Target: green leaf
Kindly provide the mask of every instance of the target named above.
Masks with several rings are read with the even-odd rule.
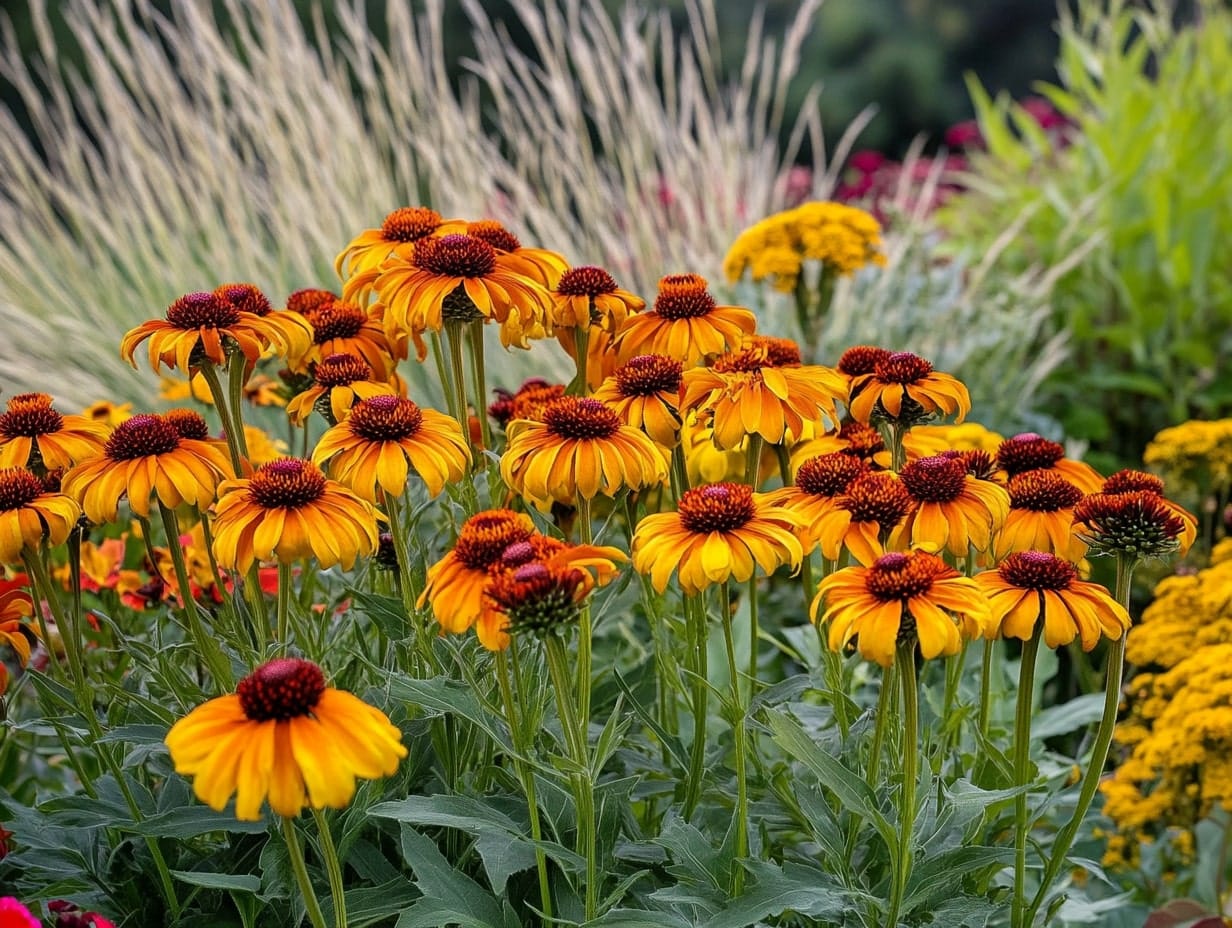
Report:
[[[963,875],[985,869],[998,869],[1012,864],[1014,859],[1014,849],[1009,847],[988,847],[966,846],[952,849],[928,858],[917,860],[911,875],[904,905],[905,910],[909,912],[917,906],[937,903],[953,894]]]
[[[142,822],[124,826],[129,830],[139,834],[159,837],[180,838],[190,838],[205,834],[223,832],[255,834],[265,832],[268,828],[266,821],[239,821],[230,813],[219,813],[205,806],[193,805],[174,809],[148,818]]]
[[[380,595],[348,587],[348,594],[363,613],[374,621],[385,636],[394,641],[400,641],[408,637],[410,627],[405,608],[401,600],[395,597]]]
[[[375,886],[367,886],[346,891],[347,928],[357,928],[383,921],[402,912],[414,903],[420,895],[406,879],[400,878]],[[322,900],[324,910],[329,913],[332,903],[329,896]]]
[[[194,871],[170,870],[171,875],[181,882],[208,889],[246,892],[256,894],[260,889],[261,883],[259,878],[253,875]]]
[[[1061,705],[1053,706],[1038,713],[1031,725],[1031,735],[1033,740],[1042,740],[1071,732],[1101,719],[1105,700],[1103,693],[1093,693],[1077,697]]]
[[[494,896],[469,877],[454,868],[440,852],[435,843],[405,823],[401,827],[401,846],[404,859],[414,872],[416,886],[424,895],[400,916],[396,928],[438,928],[443,925],[457,925],[461,928],[504,928],[508,924],[504,913]]]
[[[597,919],[587,923],[586,928],[691,928],[696,923],[669,912],[628,909],[613,909]]]
[[[388,680],[388,689],[392,698],[405,700],[429,715],[453,714],[461,716],[479,727],[508,753],[513,752],[504,721],[486,711],[469,685],[444,677],[417,679],[404,674],[391,674]]]
[[[707,928],[747,928],[767,918],[778,916],[788,911],[817,919],[841,916],[851,911],[851,900],[839,888],[827,886],[828,878],[822,871],[789,862],[781,868],[770,862],[747,860],[741,861],[755,881],[746,892],[706,922]]]

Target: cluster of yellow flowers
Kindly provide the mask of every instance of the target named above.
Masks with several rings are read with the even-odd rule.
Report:
[[[724,272],[729,281],[736,282],[748,272],[754,282],[767,282],[776,290],[789,294],[795,290],[805,263],[809,261],[819,262],[825,272],[845,277],[868,265],[884,266],[880,225],[870,214],[860,209],[836,202],[809,202],[761,220],[740,234],[725,257]]]
[[[1232,419],[1209,420],[1192,420],[1160,431],[1148,445],[1144,453],[1144,462],[1154,471],[1160,474],[1177,493],[1189,498],[1200,498],[1208,492],[1228,488],[1232,483]]]

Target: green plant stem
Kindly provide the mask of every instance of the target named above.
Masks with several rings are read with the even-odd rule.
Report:
[[[328,928],[321,909],[309,876],[302,848],[292,818],[282,816],[282,831],[288,850],[293,872],[305,904],[306,912],[313,928]]]
[[[61,665],[59,656],[52,640],[44,611],[38,603],[39,599],[46,599],[51,590],[45,590],[39,579],[38,567],[41,566],[41,562],[36,566],[37,555],[27,549],[21,555],[35,600],[34,614],[39,628],[39,632],[48,655],[48,665],[51,669],[51,677],[59,681],[66,679],[64,668]],[[66,639],[68,632],[67,627],[57,627],[62,641]],[[76,673],[72,673],[73,682],[76,686]],[[54,615],[56,608],[49,603]],[[65,653],[68,654],[68,645],[65,643]],[[70,672],[73,666],[70,658]]]
[[[557,635],[551,634],[545,638],[545,648],[549,673],[552,679],[562,730],[575,772],[569,777],[573,788],[577,818],[577,853],[585,859],[584,918],[588,921],[597,916],[599,889],[596,827],[592,772],[590,768],[585,726],[586,720],[579,717],[578,710],[574,703],[567,655],[563,643]]]
[[[237,475],[241,474],[244,454],[236,437],[237,430],[231,414],[228,392],[223,388],[216,366],[210,360],[203,360],[199,369],[209,388],[215,409],[219,417],[233,467]]]
[[[914,825],[916,813],[916,791],[919,767],[919,733],[918,688],[915,664],[915,639],[898,645],[896,662],[901,683],[903,703],[903,748],[902,781],[899,797],[898,847],[897,864],[893,877],[889,916],[886,921],[887,928],[896,928],[912,866]]]
[[[708,679],[708,626],[703,594],[685,594],[684,605],[686,620],[686,644],[690,661],[689,670],[691,674],[693,729],[688,774],[686,779],[683,803],[683,816],[686,821],[690,819],[700,799],[704,778],[707,715],[709,690]]]
[[[827,685],[830,691],[831,706],[844,740],[848,737],[850,726],[844,681],[842,655],[830,648],[828,639],[819,622],[815,622]],[[805,602],[805,611],[809,610],[817,592],[816,582],[813,575],[811,555],[807,554],[803,558],[801,571]],[[827,575],[833,571],[833,562],[823,559],[823,575]]]
[[[893,705],[892,692],[895,685],[895,673],[896,663],[884,668],[876,711],[876,716],[869,764],[867,769],[866,778],[870,788],[876,789],[880,770],[880,766],[888,720]]]
[[[745,482],[755,490],[758,489],[760,473],[760,461],[762,449],[764,445],[764,438],[758,433],[748,434],[746,453]]]
[[[1053,883],[1063,866],[1077,833],[1097,791],[1109,753],[1119,706],[1126,636],[1124,632],[1120,638],[1110,643],[1107,651],[1104,708],[1088,766],[1084,774],[1077,803],[1070,819],[1058,834],[1046,863],[1042,880],[1023,921],[1023,926],[1031,926]],[[1128,610],[1130,586],[1136,561],[1128,555],[1118,554],[1115,590],[1115,599]]]
[[[1014,771],[1014,786],[1020,790],[1015,797],[1015,863],[1011,918],[1011,928],[1020,928],[1027,900],[1025,890],[1027,837],[1030,827],[1027,790],[1030,762],[1031,730],[1035,668],[1043,625],[1042,614],[1030,638],[1024,643],[1020,663],[1015,722],[1013,767]]]
[[[257,644],[258,654],[264,655],[269,635],[269,618],[263,590],[260,581],[259,564],[254,562],[249,568],[243,581],[243,592],[247,599],[248,605],[252,613],[252,628]]]
[[[236,433],[235,439],[239,452],[244,459],[249,458],[243,419],[243,392],[247,377],[247,360],[242,353],[235,352],[228,358],[228,389],[231,419]]]
[[[253,649],[252,631],[244,628],[240,611],[235,602],[234,591],[227,589],[214,552],[214,542],[209,513],[200,513],[203,538],[212,575],[215,585],[222,597],[234,637],[233,644],[248,651],[252,663],[256,664],[257,656]]]
[[[581,607],[579,619],[578,661],[577,674],[577,701],[583,724],[589,724],[591,704],[592,672],[592,649],[593,627],[591,610],[588,599]],[[579,540],[582,545],[589,545],[593,543],[591,501],[579,494],[577,500],[577,520],[579,535]]]
[[[689,489],[689,482],[687,468],[682,447],[679,443],[672,449],[669,473],[671,482],[671,488],[674,501],[678,502],[684,492]]]
[[[748,582],[749,610],[749,620],[750,624],[749,635],[748,680],[749,702],[755,696],[759,675],[759,647],[760,641],[758,587],[755,574]]]
[[[589,319],[587,324],[574,326],[575,344],[575,362],[576,374],[574,382],[570,384],[567,392],[580,396],[585,396],[589,394],[588,375],[589,326]],[[592,296],[590,300],[590,314],[594,315],[594,301]]]
[[[318,829],[322,854],[330,886],[335,928],[346,928],[348,922],[345,895],[345,889],[342,866],[324,813],[320,809],[312,808],[312,814]]]
[[[190,633],[205,664],[214,678],[216,686],[223,691],[230,689],[233,681],[230,665],[219,646],[217,639],[206,630],[193,596],[183,550],[179,540],[180,534],[177,516],[174,509],[159,504],[159,510],[179,590],[181,604]]]
[[[739,677],[733,633],[729,591],[727,583],[719,585],[721,618],[730,682],[730,707],[737,792],[734,824],[736,843],[731,874],[731,896],[738,896],[743,892],[744,868],[739,864],[740,859],[748,857],[748,811],[747,750],[745,720],[747,710]]]
[[[995,651],[995,640],[984,638],[981,667],[981,679],[978,714],[978,723],[980,735],[984,741],[988,739],[991,708],[991,697],[993,666]]]
[[[465,335],[465,323],[450,319],[444,326],[448,358],[449,378],[446,385],[452,397],[451,410],[465,433],[469,436],[468,415],[468,404],[466,396],[463,343]]]
[[[523,726],[524,706],[521,712],[510,680],[509,661],[505,651],[497,651],[496,658],[499,685],[514,749],[513,763],[527,802],[532,839],[535,843],[535,854],[542,914],[549,923],[553,916],[553,911],[546,855],[542,847],[542,831],[533,772],[524,759],[527,747]]]
[[[291,570],[290,565],[279,562],[278,567],[278,588],[276,606],[276,626],[281,652],[286,653],[289,643],[290,632],[289,623],[291,584]],[[306,644],[301,642],[301,649]]]
[[[484,345],[484,320],[479,319],[469,325],[469,345],[474,388],[474,406],[480,426],[482,449],[474,449],[474,465],[478,470],[484,460],[482,450],[492,450],[491,426],[487,414],[487,396]]]

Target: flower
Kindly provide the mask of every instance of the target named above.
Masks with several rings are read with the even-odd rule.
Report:
[[[59,545],[67,539],[80,515],[80,509],[76,501],[61,492],[48,492],[39,478],[25,468],[2,468],[0,472],[0,566],[18,561],[26,548],[35,549],[45,540],[49,546]]]
[[[934,456],[919,459],[905,465],[900,474],[900,479],[916,503],[906,518],[902,533],[913,547],[928,547],[933,550],[945,549],[958,558],[968,558],[970,546],[982,552],[988,549],[993,534],[1002,526],[1010,507],[1010,498],[1003,488],[991,482],[977,479],[967,472],[966,462],[960,457]]]
[[[53,928],[116,928],[112,922],[95,912],[83,911],[73,903],[63,900],[54,900],[48,904],[48,912],[56,917]]]
[[[420,608],[429,605],[443,632],[458,634],[465,632],[478,620],[483,609],[483,591],[488,579],[488,571],[510,545],[529,539],[536,532],[529,516],[506,509],[482,511],[464,521],[453,549],[428,568],[425,586],[416,605]]]
[[[363,359],[379,379],[388,379],[396,367],[392,344],[387,338],[380,318],[356,303],[337,300],[317,307],[307,315],[313,331],[311,342],[302,353],[289,358],[292,371],[299,372],[310,370],[312,365],[331,355],[350,354]]]
[[[624,488],[639,489],[659,484],[667,478],[666,464],[657,446],[644,433],[623,424],[615,411],[597,399],[565,396],[547,403],[542,420],[516,419],[506,429],[508,443],[501,460],[501,474],[506,483],[523,496],[540,502],[551,499],[571,504],[579,497],[590,499],[601,493],[611,497]]]
[[[281,337],[272,340],[283,346],[283,353],[288,356],[297,356],[304,351],[311,337],[311,326],[303,315],[290,307],[281,311],[275,311],[266,295],[251,283],[226,283],[214,288],[213,295],[223,302],[243,312],[247,312],[262,318],[266,324],[279,332]]]
[[[511,269],[551,289],[568,269],[568,262],[561,254],[549,250],[522,246],[518,238],[495,219],[483,219],[467,223],[462,231],[491,245],[498,254],[503,254],[511,259],[509,263]]]
[[[329,304],[339,299],[338,295],[332,291],[319,288],[305,288],[293,292],[286,299],[286,309],[296,312],[307,318],[312,311]]]
[[[367,361],[352,353],[335,353],[326,356],[310,368],[314,384],[291,399],[287,406],[287,414],[294,425],[301,426],[315,409],[319,407],[333,425],[345,419],[356,401],[379,395],[403,393],[401,381],[396,381],[397,387],[388,382],[373,380],[373,369]]]
[[[275,345],[283,355],[297,353],[306,346],[309,334],[306,328],[295,332],[271,320],[240,309],[209,292],[194,292],[178,298],[167,310],[165,319],[150,320],[127,332],[121,341],[121,356],[135,367],[135,352],[140,343],[149,338],[149,361],[155,373],[164,365],[186,371],[199,366],[204,359],[220,367],[226,365],[228,354],[233,350],[242,353],[249,364],[255,363],[267,345]]]
[[[1201,499],[1211,492],[1228,487],[1232,482],[1232,417],[1211,421],[1191,420],[1176,426],[1164,429],[1155,435],[1144,451],[1143,460],[1153,470],[1160,472],[1171,487],[1184,494],[1186,499]]]
[[[855,636],[861,656],[887,667],[893,663],[898,641],[916,639],[924,659],[958,653],[961,648],[960,624],[965,630],[968,624],[955,618],[957,614],[982,629],[989,622],[989,608],[978,586],[934,554],[921,551],[884,553],[869,565],[844,568],[822,579],[810,613],[818,623],[829,622],[829,648],[840,652]],[[818,615],[824,602],[825,611]]]
[[[13,589],[0,593],[0,644],[8,644],[17,655],[19,665],[24,667],[29,663],[32,641],[38,637],[34,628],[24,621],[34,616],[34,605],[31,596],[23,590]]]
[[[345,420],[326,431],[316,446],[311,460],[319,466],[328,465],[330,475],[368,501],[375,502],[377,487],[386,495],[400,497],[405,487],[410,465],[425,483],[431,496],[438,496],[446,483],[462,479],[472,461],[467,439],[458,423],[448,416],[434,410],[421,408],[410,400],[393,395],[378,395],[359,401]]]
[[[681,425],[680,400],[683,366],[680,362],[660,355],[642,355],[633,358],[618,368],[614,375],[604,380],[594,394],[594,398],[606,404],[615,411],[625,424],[642,431],[662,447],[671,448],[678,444]]]
[[[1083,497],[1083,492],[1057,473],[1049,470],[1031,470],[1010,478],[1007,487],[1010,498],[1010,510],[994,542],[994,553],[997,560],[1014,551],[1038,550],[1053,553],[1074,563],[1081,561],[1088,547],[1073,529],[1074,507]]]
[[[1125,555],[1135,560],[1166,557],[1177,552],[1180,546],[1180,537],[1185,528],[1185,522],[1159,494],[1143,490],[1131,492],[1090,494],[1078,502],[1073,511],[1073,519],[1082,540],[1089,545],[1091,554]]]
[[[907,488],[895,475],[885,472],[870,472],[861,474],[851,481],[846,490],[820,518],[814,529],[824,558],[837,561],[844,547],[860,564],[867,565],[886,552],[888,544],[898,535],[897,531],[913,507],[914,502]]]
[[[165,739],[177,774],[192,776],[195,795],[216,811],[222,811],[233,794],[236,798],[235,815],[239,820],[259,820],[265,799],[277,815],[296,817],[305,806],[345,808],[354,796],[357,778],[372,779],[392,775],[407,752],[399,731],[381,711],[350,694],[327,686],[322,668],[306,660],[282,657],[263,664],[238,684],[237,692],[206,701],[172,726]]]
[[[816,365],[801,366],[799,349],[790,341],[753,336],[742,349],[721,355],[709,367],[695,368],[684,372],[682,406],[713,423],[715,445],[727,451],[740,444],[747,435],[759,435],[768,444],[778,444],[800,437],[806,423],[819,422],[824,416],[837,427],[838,419],[834,401],[846,398],[846,386],[832,369]]]
[[[654,589],[663,593],[674,571],[685,594],[697,594],[711,584],[726,582],[730,578],[740,583],[750,579],[759,565],[767,575],[785,564],[797,570],[804,554],[798,535],[801,527],[795,515],[785,508],[773,505],[745,484],[717,483],[691,489],[682,494],[676,511],[649,515],[639,521],[632,540],[632,565],[640,573],[649,575]]]
[[[1064,458],[1064,446],[1033,433],[1021,433],[1001,443],[996,452],[997,465],[1005,472],[1007,480],[1025,472],[1035,470],[1053,471],[1077,488],[1084,494],[1099,492],[1104,479],[1088,464]]]
[[[919,425],[910,429],[903,439],[907,460],[938,455],[950,451],[967,451],[978,450],[994,457],[1004,441],[1002,436],[989,430],[979,423],[968,421],[961,424],[951,425]]]
[[[32,913],[15,898],[7,896],[0,898],[0,928],[41,928],[39,921],[34,917]]]
[[[127,495],[130,510],[142,517],[149,517],[151,495],[156,496],[161,506],[173,508],[185,503],[204,509],[212,502],[219,483],[233,474],[224,446],[219,442],[181,436],[166,418],[153,414],[141,414],[129,418],[115,428],[105,445],[103,455],[80,464],[65,473],[62,482],[63,491],[78,500],[88,519],[96,523],[112,522],[117,519],[119,500]]]
[[[109,430],[107,425],[79,415],[63,415],[52,408],[52,397],[42,393],[24,393],[8,398],[5,412],[0,415],[0,467],[44,467],[50,470],[65,468],[101,453]]]
[[[645,301],[634,294],[618,287],[613,277],[604,269],[593,266],[582,266],[570,269],[561,276],[552,293],[552,305],[549,317],[555,328],[599,327],[611,332],[616,331],[629,316],[645,309]]]
[[[507,254],[499,254],[487,241],[464,234],[451,234],[438,238],[427,238],[418,242],[410,262],[394,261],[385,266],[375,283],[384,311],[384,329],[388,341],[393,345],[408,335],[419,340],[424,331],[440,331],[445,320],[465,322],[488,318],[503,324],[514,314],[518,317],[517,331],[527,331],[534,319],[545,319],[550,301],[547,291],[538,283],[515,271],[516,261]]]
[[[861,459],[874,469],[886,470],[891,466],[891,455],[878,428],[868,424],[850,420],[843,423],[837,431],[824,434],[802,441],[791,449],[792,460],[803,460],[823,454],[839,452]]]
[[[847,348],[840,357],[835,369],[848,380],[849,385],[856,377],[874,373],[877,365],[888,360],[893,353],[889,350],[878,346],[858,345]]]
[[[1043,639],[1048,648],[1058,648],[1079,638],[1084,651],[1092,651],[1102,634],[1111,639],[1119,639],[1130,626],[1130,618],[1126,610],[1099,584],[1080,580],[1074,565],[1050,553],[1030,550],[1012,553],[995,569],[980,572],[974,579],[988,600],[992,621],[988,629],[989,637],[1014,637],[1025,641],[1031,637],[1039,621],[1043,620]]]
[[[513,394],[498,388],[495,392],[499,398],[487,408],[489,414],[503,429],[513,419],[525,419],[542,420],[543,412],[548,403],[565,395],[565,385],[549,383],[541,378],[534,377],[526,380]]]
[[[707,281],[699,275],[689,273],[665,276],[660,280],[653,310],[628,317],[615,334],[614,347],[622,364],[637,355],[656,354],[667,356],[690,366],[705,358],[738,347],[745,337],[753,333],[756,322],[752,312],[742,307],[718,305],[709,292]]]
[[[359,556],[374,554],[379,540],[374,507],[322,473],[313,462],[287,456],[262,465],[250,477],[229,480],[220,485],[218,501],[215,506],[213,551],[220,566],[245,573],[255,560],[276,560],[285,563],[312,556],[325,568],[340,564],[349,571]]]
[[[793,485],[770,491],[766,495],[767,502],[787,509],[796,515],[800,523],[806,554],[817,546],[819,539],[819,527],[824,516],[835,508],[839,499],[848,489],[853,481],[869,471],[867,463],[855,456],[839,451],[813,457],[805,461],[797,470]]]
[[[961,422],[969,411],[971,403],[967,388],[951,375],[934,370],[930,362],[908,352],[896,352],[875,363],[873,371],[852,377],[849,410],[854,419],[867,423],[880,418],[914,425],[936,415],[956,415],[956,422]]]
[[[380,228],[366,230],[350,242],[336,258],[335,269],[340,279],[348,282],[347,291],[355,290],[355,281],[363,281],[370,285],[382,262],[393,253],[408,246],[413,253],[414,243],[435,233],[442,234],[461,231],[466,227],[462,220],[445,220],[437,211],[421,206],[409,206],[394,210],[385,217]],[[347,299],[356,298],[356,294],[347,292]]]
[[[1178,538],[1180,555],[1186,554],[1197,537],[1197,520],[1195,516],[1176,503],[1164,497],[1164,483],[1162,479],[1150,473],[1129,469],[1125,469],[1112,474],[1102,484],[1102,494],[1119,494],[1145,492],[1158,496],[1164,506],[1182,521],[1182,529]]]
[[[85,418],[103,424],[110,430],[132,415],[132,403],[118,404],[105,400],[93,403],[82,410],[81,415]]]

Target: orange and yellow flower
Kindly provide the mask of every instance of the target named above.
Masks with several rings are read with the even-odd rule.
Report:
[[[614,347],[622,364],[637,355],[652,354],[663,355],[691,366],[704,359],[739,347],[745,338],[754,332],[756,321],[752,311],[742,307],[718,305],[709,291],[707,281],[700,275],[690,273],[664,276],[660,281],[653,310],[628,317],[615,334]]]
[[[0,415],[0,468],[39,466],[52,470],[66,468],[101,453],[110,428],[105,424],[80,415],[63,415],[54,409],[50,395],[40,393],[24,393],[8,398],[5,412]]]
[[[25,667],[29,662],[32,644],[38,637],[35,627],[30,622],[34,614],[34,606],[31,596],[23,590],[11,589],[0,594],[0,645],[8,645],[16,653],[19,666]],[[0,686],[0,695],[5,690]]]
[[[846,567],[822,579],[810,612],[817,623],[829,622],[828,644],[832,650],[841,651],[855,637],[860,655],[887,668],[893,663],[900,636],[916,638],[922,656],[926,659],[957,654],[962,648],[962,632],[987,629],[990,619],[989,607],[979,587],[935,555],[920,551],[885,553],[867,566]]]
[[[381,265],[391,254],[397,253],[407,258],[413,253],[415,243],[434,234],[444,234],[464,231],[466,224],[463,220],[446,220],[435,210],[420,206],[409,206],[397,209],[386,215],[380,228],[365,230],[349,243],[335,259],[335,269],[340,279],[346,282],[344,298],[365,304],[367,292],[378,273]]]
[[[1011,477],[1007,485],[1011,508],[994,542],[995,557],[999,561],[1011,552],[1034,550],[1052,553],[1073,563],[1079,562],[1086,555],[1087,547],[1074,529],[1074,508],[1084,496],[1083,492],[1054,470],[1029,470]]]
[[[157,497],[161,506],[173,508],[185,503],[204,509],[210,504],[221,481],[234,475],[224,445],[204,438],[204,422],[198,415],[193,425],[199,430],[185,433],[177,430],[177,422],[155,414],[141,414],[129,418],[115,428],[105,445],[103,455],[79,464],[64,474],[62,484],[63,491],[78,500],[87,518],[96,523],[116,521],[120,499],[126,497],[133,514],[149,518],[151,496]]]
[[[550,250],[523,246],[518,238],[501,223],[493,219],[484,219],[466,223],[463,233],[489,243],[499,254],[509,257],[510,269],[541,284],[551,290],[568,270],[568,262],[561,254]]]
[[[274,310],[269,299],[261,290],[251,283],[226,283],[214,288],[214,296],[238,310],[260,317],[266,325],[280,334],[270,340],[280,346],[283,355],[287,357],[297,357],[304,351],[311,337],[311,327],[304,316],[291,307],[280,311]],[[246,388],[245,395],[251,398],[251,392]]]
[[[1079,579],[1076,566],[1051,553],[1029,550],[1010,554],[996,569],[981,571],[974,579],[988,600],[992,621],[988,629],[989,637],[1011,637],[1028,641],[1042,620],[1044,642],[1049,649],[1066,645],[1078,638],[1084,651],[1092,651],[1102,635],[1114,640],[1120,638],[1130,626],[1130,618],[1126,610],[1099,584]]]
[[[44,540],[51,547],[65,542],[78,519],[81,511],[76,501],[64,493],[48,492],[44,484],[35,474],[24,468],[0,468],[0,566],[18,561],[24,551],[37,549]]]
[[[340,564],[349,571],[359,556],[374,554],[378,543],[377,514],[372,505],[338,483],[328,479],[313,462],[297,458],[279,458],[258,468],[251,477],[229,480],[219,486],[219,499],[215,507],[213,552],[220,566],[243,573],[258,559],[288,563],[312,556],[325,569]]]
[[[801,526],[796,516],[787,509],[770,504],[764,495],[755,493],[750,486],[734,483],[717,483],[691,489],[682,494],[677,511],[648,515],[639,522],[632,540],[633,569],[649,576],[656,591],[663,592],[674,572],[686,594],[696,594],[713,584],[749,580],[758,566],[768,575],[784,564],[798,570],[804,553],[799,537]]]
[[[845,547],[860,564],[867,566],[894,546],[901,534],[899,530],[914,505],[910,492],[897,476],[887,472],[869,472],[857,476],[820,518],[813,530],[823,555],[828,560],[837,561]]]
[[[1053,471],[1085,494],[1100,492],[1104,480],[1089,464],[1065,458],[1063,445],[1032,433],[1022,433],[1002,442],[996,450],[996,460],[1007,481],[1020,474],[1035,470]]]
[[[981,552],[987,550],[994,534],[1004,522],[1009,512],[1010,500],[1006,491],[997,484],[975,478],[968,473],[965,461],[959,456],[938,455],[919,459],[905,465],[899,477],[916,504],[907,516],[902,532],[910,545],[939,552],[943,549],[959,558],[968,558],[971,546]]]
[[[885,470],[891,466],[891,455],[879,430],[868,424],[850,420],[843,423],[837,431],[833,431],[796,443],[791,450],[791,457],[794,464],[816,456],[836,452],[840,452],[857,457],[866,462],[872,469]]]
[[[215,698],[199,706],[172,726],[165,739],[177,774],[192,776],[195,795],[217,812],[235,795],[235,816],[241,820],[259,820],[265,800],[278,816],[297,817],[304,808],[345,808],[355,794],[356,779],[375,779],[393,774],[407,753],[398,730],[382,712],[349,693],[328,687],[322,670],[310,661],[294,658],[279,658],[264,664],[239,683],[236,693]]]
[[[312,367],[313,385],[291,399],[287,406],[287,413],[293,425],[301,426],[318,406],[328,411],[331,425],[343,421],[357,401],[379,395],[405,395],[405,386],[396,375],[389,382],[374,380],[372,367],[362,358],[350,353],[336,353],[325,357]]]
[[[467,439],[456,420],[434,410],[421,408],[410,400],[393,395],[380,395],[359,401],[345,420],[326,431],[315,448],[312,460],[319,466],[328,466],[330,475],[368,501],[375,502],[377,489],[395,498],[402,495],[410,468],[423,480],[431,496],[439,495],[446,483],[462,479],[472,461]]]
[[[289,359],[292,369],[297,372],[307,371],[315,364],[332,355],[349,354],[362,358],[372,370],[378,379],[387,380],[395,369],[394,348],[388,340],[380,319],[357,303],[336,300],[311,311],[307,317],[312,329],[312,338],[304,352]]]
[[[823,518],[838,506],[838,501],[856,479],[869,471],[868,464],[856,456],[836,451],[810,458],[798,468],[793,485],[770,491],[765,496],[768,503],[788,509],[798,518],[806,553],[810,553],[819,544],[819,533]]]
[[[645,309],[645,301],[634,294],[619,287],[613,277],[604,269],[594,266],[580,266],[569,270],[560,277],[552,293],[552,306],[549,318],[554,329],[583,327],[603,329],[614,333],[628,317]]]
[[[1129,492],[1089,494],[1077,503],[1073,511],[1074,522],[1083,541],[1087,543],[1091,554],[1124,555],[1133,560],[1160,559],[1178,553],[1187,523],[1177,511],[1175,504],[1170,504],[1159,494],[1146,490]]]
[[[595,399],[605,403],[617,413],[625,424],[642,431],[662,447],[671,449],[679,444],[681,423],[680,400],[683,366],[680,362],[659,355],[645,355],[635,357],[619,367],[614,375],[604,380],[594,394]]]
[[[855,420],[867,423],[876,418],[917,423],[935,415],[956,416],[956,422],[961,422],[970,410],[971,402],[967,388],[951,375],[934,370],[931,363],[909,352],[897,352],[875,362],[872,372],[854,376],[851,382],[849,412]]]
[[[1181,520],[1182,526],[1178,539],[1179,543],[1178,553],[1182,555],[1187,553],[1196,539],[1198,526],[1196,517],[1187,510],[1164,496],[1164,481],[1156,475],[1141,471],[1126,469],[1110,475],[1103,483],[1101,490],[1103,494],[1115,495],[1142,492],[1153,494],[1159,498],[1163,506]]]

